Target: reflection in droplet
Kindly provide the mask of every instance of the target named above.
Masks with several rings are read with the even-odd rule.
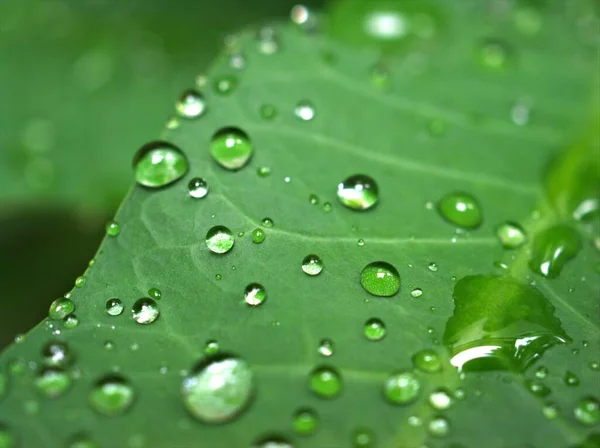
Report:
[[[383,261],[377,261],[369,264],[362,270],[360,280],[362,287],[368,292],[373,295],[383,297],[389,297],[394,295],[400,290],[400,276],[395,267],[388,263]]]
[[[209,191],[209,187],[207,182],[202,178],[197,177],[190,180],[188,184],[188,192],[191,197],[199,199],[203,198],[207,195]]]
[[[176,103],[176,111],[179,117],[186,118],[196,118],[201,116],[205,112],[206,104],[204,97],[201,93],[192,89],[190,89],[183,92]]]
[[[301,265],[302,271],[306,274],[310,276],[315,276],[321,273],[323,269],[323,260],[317,255],[311,254],[306,256],[303,260]]]
[[[244,297],[246,303],[251,306],[257,306],[262,304],[267,298],[267,294],[265,288],[261,285],[257,283],[251,283],[245,288]]]
[[[369,176],[358,174],[349,177],[339,184],[338,183],[337,194],[339,201],[348,208],[354,210],[367,210],[373,207],[378,203],[379,197],[379,190],[376,182]]]
[[[235,240],[234,236],[230,229],[224,226],[219,225],[213,227],[207,232],[205,240],[208,248],[211,252],[218,254],[222,254],[226,253],[231,250],[234,244]]]
[[[250,159],[254,150],[253,145],[249,137],[245,132],[238,128],[232,127],[227,127],[221,129],[214,134],[211,140],[211,155],[218,164],[229,170],[238,170],[244,167]]]
[[[134,304],[132,308],[132,316],[135,321],[140,324],[150,324],[157,320],[160,314],[160,310],[157,303],[153,299],[147,298],[142,298],[137,300]]]

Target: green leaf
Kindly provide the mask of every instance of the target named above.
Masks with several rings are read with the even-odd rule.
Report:
[[[191,447],[245,447],[270,437],[289,439],[295,447],[351,446],[372,439],[377,447],[455,446],[490,447],[524,446],[555,447],[594,443],[598,374],[599,322],[598,250],[591,243],[599,222],[575,221],[561,210],[544,187],[549,162],[589,135],[590,110],[587,106],[597,67],[597,43],[591,42],[588,27],[597,20],[591,1],[569,6],[559,1],[487,9],[482,2],[439,2],[428,2],[441,22],[435,30],[379,45],[380,38],[347,41],[339,30],[338,6],[322,19],[319,33],[282,23],[271,32],[241,33],[232,44],[246,55],[247,66],[227,94],[206,87],[207,114],[196,120],[184,120],[164,137],[186,154],[190,170],[183,179],[162,189],[133,188],[117,215],[121,233],[104,241],[82,287],[71,292],[79,325],[69,329],[61,322],[46,321],[4,352],[0,360],[10,375],[0,410],[5,426],[25,446],[62,446],[82,432],[102,446]],[[205,346],[213,356],[217,341],[220,353],[240,357],[253,372],[255,391],[238,416],[230,406],[242,406],[239,393],[214,408],[236,417],[220,426],[195,420],[185,406],[199,406],[206,391],[187,387],[191,401],[184,403],[181,391],[184,376],[206,365]],[[534,331],[556,339],[527,353],[517,368],[459,372],[451,363],[455,335],[472,342],[481,336],[516,341]],[[569,226],[581,234],[582,247],[552,280],[533,273],[528,268],[537,236],[555,224]],[[44,344],[52,338],[65,341],[75,356],[76,381],[64,395],[48,400],[35,391],[34,380]],[[211,140],[222,128],[242,129],[252,141],[253,159],[235,172],[224,168],[211,155]],[[135,399],[121,416],[100,416],[87,402],[98,381],[118,372],[118,384],[134,387]],[[460,230],[440,216],[434,204],[451,192],[465,192],[477,199],[484,220],[476,230]],[[337,199],[337,185],[355,173],[369,175],[377,184],[377,202],[369,211],[348,209]],[[380,260],[392,264],[400,273],[400,292],[390,297],[371,296],[360,284],[360,273],[367,264]],[[513,251],[504,250],[494,234],[498,224],[517,220],[528,234],[528,244]],[[222,255],[210,252],[204,240],[208,230],[225,225],[237,237],[232,249]],[[161,313],[155,322],[141,326],[130,317],[135,302],[152,294]],[[294,433],[295,415],[308,409],[319,417],[316,431],[310,435]],[[197,176],[208,181],[209,195],[199,200],[188,195],[188,182]],[[379,318],[385,326],[385,337],[370,341],[364,334],[365,322]],[[232,74],[224,54],[208,73],[209,84]],[[301,265],[309,254],[319,255],[324,269],[317,275],[306,275]],[[266,288],[260,304],[244,301],[244,290],[254,282]],[[106,314],[106,300],[120,297],[126,311],[117,317]],[[364,15],[350,13],[345,26],[362,30]],[[569,175],[559,188],[581,191],[577,176]],[[414,356],[423,350],[433,350],[441,360],[441,370],[424,355]],[[424,13],[410,11],[410,25]],[[266,238],[252,240],[261,226]],[[504,360],[522,354],[504,351]],[[424,371],[414,371],[413,358]]]

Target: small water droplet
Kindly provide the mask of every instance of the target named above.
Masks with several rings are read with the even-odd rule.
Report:
[[[438,388],[431,392],[429,396],[429,402],[434,409],[439,410],[445,410],[450,408],[453,403],[453,399],[451,393],[446,389],[442,388]]]
[[[437,272],[438,270],[438,266],[435,262],[431,262],[430,264],[429,262],[428,269],[432,272]]]
[[[524,383],[526,387],[531,394],[541,397],[545,397],[551,394],[551,389],[542,383],[536,380],[528,380]]]
[[[75,283],[75,287],[80,288],[84,286],[86,282],[86,277],[84,276],[80,276],[76,278]]]
[[[313,370],[310,374],[309,386],[313,393],[322,398],[332,398],[337,396],[341,393],[342,387],[342,380],[340,375],[334,368],[326,366],[320,366]]]
[[[557,225],[546,229],[538,233],[533,240],[532,252],[529,264],[530,269],[535,273],[547,278],[555,278],[559,275],[566,263],[575,257],[581,249],[581,244],[579,235],[575,229],[567,225]]]
[[[341,203],[352,210],[367,210],[373,207],[378,203],[379,197],[379,190],[375,180],[368,176],[359,174],[349,177],[339,184],[337,190],[337,196]]]
[[[190,89],[183,92],[180,96],[176,104],[176,111],[178,116],[182,118],[198,118],[206,111],[206,101],[201,93],[193,89]]]
[[[450,428],[450,423],[448,419],[441,416],[437,416],[430,421],[428,425],[428,433],[434,437],[441,438],[445,437],[449,434]]]
[[[300,435],[309,435],[315,432],[318,426],[318,417],[316,413],[311,409],[300,409],[294,414],[293,421],[293,428],[296,433]]]
[[[568,386],[577,386],[581,383],[579,379],[574,373],[570,371],[566,371],[564,378],[564,383]]]
[[[271,169],[268,167],[262,166],[264,167],[260,167],[257,169],[257,173],[259,177],[263,177],[264,178],[270,176],[271,172]]]
[[[373,341],[378,341],[384,338],[386,334],[386,330],[385,325],[380,319],[373,318],[368,320],[364,325],[363,331],[364,335],[368,340]]]
[[[416,288],[411,291],[411,296],[414,298],[418,298],[422,296],[423,292],[421,288]]]
[[[49,318],[55,320],[61,320],[65,318],[74,312],[75,308],[74,303],[70,299],[64,298],[60,298],[53,301],[49,309]]]
[[[315,29],[317,20],[315,15],[304,5],[299,5],[294,6],[291,10],[290,16],[293,23],[299,26],[303,29],[307,31]]]
[[[292,179],[291,178],[290,176],[286,176],[285,178],[284,176],[284,182],[286,183],[290,183]]]
[[[400,372],[389,377],[385,382],[383,388],[384,397],[391,403],[394,404],[405,405],[414,402],[420,394],[421,385],[416,375],[411,372]]]
[[[441,359],[437,353],[434,350],[426,349],[418,352],[412,357],[412,361],[415,368],[427,373],[436,373],[442,370],[442,366]]]
[[[547,368],[543,366],[541,366],[536,370],[535,375],[536,377],[542,379],[546,378],[549,372]]]
[[[309,197],[309,203],[312,205],[317,205],[319,204],[319,200],[318,196],[314,194],[310,194]]]
[[[208,194],[209,190],[209,186],[207,182],[202,178],[197,177],[190,180],[188,184],[188,191],[190,196],[197,199],[204,198]]]
[[[511,57],[511,52],[507,44],[499,40],[493,39],[488,39],[481,43],[479,50],[479,60],[483,67],[493,70],[505,69],[508,65]]]
[[[68,448],[99,448],[99,446],[94,442],[86,435],[78,435],[73,437],[69,443]]]
[[[365,241],[363,239],[359,239],[357,243],[359,245],[357,246],[363,247],[365,245]]]
[[[63,320],[65,328],[70,329],[77,327],[79,323],[79,320],[77,316],[73,314],[72,314],[68,316]]]
[[[372,431],[365,429],[357,429],[353,434],[353,443],[354,448],[373,448],[375,445],[375,437]]]
[[[149,289],[148,292],[149,297],[155,300],[160,300],[162,297],[162,293],[159,289],[154,287]]]
[[[322,259],[318,255],[310,254],[305,257],[302,261],[301,267],[303,272],[310,276],[315,276],[321,273],[324,267]]]
[[[274,119],[277,117],[278,113],[276,107],[270,104],[262,104],[259,110],[259,113],[262,119],[269,121]]]
[[[45,367],[40,371],[35,380],[35,385],[38,391],[48,398],[55,398],[65,393],[71,387],[71,379],[67,372],[58,367]]]
[[[235,240],[233,234],[230,229],[224,226],[219,225],[213,227],[207,232],[206,237],[206,244],[209,250],[214,253],[219,254],[223,254],[228,252],[233,246]]]
[[[408,424],[412,427],[418,427],[422,426],[423,423],[421,418],[417,416],[410,416],[407,420]]]
[[[332,204],[328,202],[325,202],[323,205],[323,211],[327,213],[331,212],[332,208]]]
[[[134,304],[132,308],[132,316],[135,321],[140,324],[150,324],[157,320],[160,314],[160,311],[157,303],[153,299],[147,298],[142,298],[137,300]]]
[[[232,75],[223,75],[216,78],[214,82],[214,88],[215,92],[221,95],[228,95],[235,91],[238,84],[238,80],[236,76]]]
[[[383,261],[377,261],[369,264],[362,270],[360,280],[362,287],[368,292],[373,295],[381,297],[389,297],[394,295],[400,290],[400,276],[395,267],[388,263]]]
[[[261,222],[261,225],[264,227],[269,228],[273,227],[274,223],[272,219],[267,217],[268,218],[264,218]]]
[[[68,347],[65,342],[57,341],[50,341],[45,344],[42,350],[42,355],[44,360],[44,364],[49,366],[60,367],[64,367],[72,362],[73,358]]]
[[[211,154],[215,161],[224,168],[231,170],[238,170],[244,167],[250,159],[253,153],[253,145],[249,137],[245,132],[238,128],[232,127],[227,127],[221,129],[214,134],[211,140]]]
[[[547,403],[543,406],[542,411],[543,415],[548,419],[554,419],[558,416],[559,410],[558,406],[556,404],[552,403]]]
[[[230,421],[237,417],[249,404],[254,393],[254,374],[246,362],[240,358],[222,355],[224,356],[208,357],[195,366],[190,373],[182,382],[181,391],[184,405],[194,418],[206,423],[222,423]]]
[[[104,348],[109,351],[114,349],[114,343],[111,341],[105,341],[104,344]]]
[[[246,59],[245,57],[242,53],[236,52],[229,55],[229,67],[230,67],[235,70],[241,70],[245,69],[246,65]]]
[[[114,237],[118,236],[120,233],[120,225],[115,221],[110,221],[108,222],[107,222],[105,227],[107,235]]]
[[[135,399],[135,391],[128,381],[122,376],[110,374],[104,377],[96,382],[89,395],[89,402],[92,408],[99,413],[109,417],[121,415],[131,407]]]
[[[312,103],[306,100],[298,102],[294,110],[294,115],[299,119],[303,121],[309,121],[313,120],[316,114],[316,111]]]
[[[123,312],[124,308],[124,306],[121,300],[117,298],[112,298],[107,300],[105,308],[106,308],[106,312],[111,316],[115,316],[119,315]]]
[[[267,294],[265,288],[261,285],[257,283],[250,283],[245,289],[244,294],[244,298],[246,303],[251,306],[258,306],[262,304],[267,298]]]
[[[259,228],[257,228],[253,230],[252,235],[252,241],[256,244],[260,244],[265,241],[266,236],[265,231]]]
[[[591,361],[589,364],[589,368],[594,371],[600,371],[600,362],[596,361]]]
[[[275,54],[279,51],[280,47],[279,40],[276,33],[274,29],[270,27],[264,27],[259,30],[258,35],[258,49],[260,53],[267,55],[271,55]]]
[[[170,184],[178,180],[186,174],[189,167],[187,159],[180,149],[169,143],[162,141],[155,141],[145,145],[139,149],[134,158],[135,176],[137,183],[148,188],[160,188]]]
[[[524,126],[529,123],[531,108],[529,104],[522,102],[517,102],[512,108],[510,114],[511,119],[514,124],[520,126]]]
[[[327,357],[332,356],[334,352],[334,344],[332,340],[328,339],[322,339],[319,344],[319,346],[318,351],[320,355]]]
[[[479,227],[483,219],[480,206],[476,199],[468,193],[455,192],[444,196],[437,204],[438,211],[443,218],[450,223],[463,228],[472,229]]]
[[[293,445],[288,441],[281,437],[268,437],[270,438],[263,439],[253,444],[251,448],[293,448]]]
[[[209,356],[214,355],[218,353],[220,349],[218,342],[214,340],[208,340],[204,349],[204,353]]]
[[[589,426],[594,425],[600,422],[600,402],[596,398],[590,397],[585,397],[579,401],[577,405],[574,410],[574,414],[577,420],[583,424]]]
[[[524,229],[518,224],[513,222],[506,222],[497,227],[496,231],[496,235],[502,245],[506,249],[515,249],[520,247],[524,245],[527,241],[527,236]]]

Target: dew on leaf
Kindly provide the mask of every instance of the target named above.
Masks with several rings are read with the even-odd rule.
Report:
[[[400,276],[395,267],[388,263],[383,261],[377,261],[369,264],[361,271],[360,282],[363,288],[370,294],[381,297],[389,297],[394,295],[400,290]]]
[[[416,288],[411,291],[411,296],[414,298],[418,298],[422,296],[423,292],[421,288]]]
[[[252,448],[294,448],[292,444],[284,438],[280,437],[267,437],[269,438],[264,438],[252,445]]]
[[[208,340],[206,344],[204,350],[204,354],[209,356],[214,355],[218,353],[220,348],[218,342],[215,340]]]
[[[509,64],[511,57],[511,51],[509,47],[505,42],[495,39],[488,39],[482,42],[481,41],[478,51],[479,61],[482,66],[488,69],[497,70],[505,69]]]
[[[208,357],[195,366],[182,382],[181,393],[185,407],[195,419],[206,423],[223,423],[235,419],[249,404],[254,393],[254,375],[248,364],[239,357],[225,356]]]
[[[252,235],[252,239],[253,243],[257,244],[261,244],[265,240],[266,236],[265,231],[259,228],[257,228],[253,230]]]
[[[271,170],[269,167],[263,166],[258,168],[257,169],[257,175],[264,178],[270,176],[271,172]]]
[[[525,231],[519,224],[512,222],[506,222],[497,227],[496,231],[496,235],[502,246],[506,249],[515,249],[520,247],[524,245],[527,241],[527,236]]]
[[[79,320],[77,316],[73,314],[72,314],[68,316],[63,320],[65,328],[70,329],[77,327],[79,323]]]
[[[513,123],[519,126],[524,126],[528,124],[530,119],[531,110],[531,106],[527,103],[521,102],[517,102],[512,108],[510,112],[510,117]]]
[[[588,364],[590,369],[594,371],[600,371],[600,362],[594,361],[592,361]]]
[[[72,363],[73,357],[67,344],[60,341],[51,340],[44,345],[41,352],[45,364],[49,366],[60,367],[64,367]]]
[[[374,318],[365,322],[363,330],[363,333],[366,338],[371,341],[378,341],[384,338],[386,334],[386,328],[384,323],[380,319]]]
[[[104,344],[104,349],[109,351],[114,349],[114,343],[111,341],[105,341]]]
[[[546,378],[549,372],[547,368],[544,366],[540,366],[535,372],[535,376],[540,379],[542,379]]]
[[[180,149],[172,144],[162,141],[155,141],[145,145],[139,149],[134,158],[134,162],[135,178],[138,184],[150,188],[160,188],[170,184],[180,179],[187,173],[189,166],[187,159]]]
[[[76,278],[75,283],[75,287],[80,288],[84,286],[86,282],[86,277],[84,276],[80,276]]]
[[[420,381],[414,373],[407,371],[391,375],[384,383],[383,388],[383,394],[387,401],[393,404],[404,405],[410,404],[416,400],[420,393],[421,387]]]
[[[456,192],[448,194],[438,201],[437,206],[438,211],[443,218],[450,223],[462,228],[469,229],[473,229],[480,226],[483,219],[480,205],[476,199],[468,193]]]
[[[453,399],[451,393],[447,389],[439,388],[432,391],[429,396],[429,402],[432,407],[437,410],[445,410],[451,407],[453,403]]]
[[[275,31],[272,27],[262,27],[258,32],[258,49],[260,53],[267,55],[272,55],[278,53],[280,49],[280,45],[278,37]]]
[[[309,376],[309,386],[311,391],[321,398],[333,398],[339,395],[342,390],[342,380],[340,375],[334,368],[326,366],[321,366],[314,369]]]
[[[332,208],[332,204],[328,202],[325,202],[323,205],[323,211],[327,213],[331,212]]]
[[[551,394],[551,389],[544,384],[539,381],[535,380],[528,380],[525,382],[525,386],[529,392],[533,395],[541,397],[545,397]]]
[[[290,15],[292,22],[300,27],[305,30],[313,30],[316,25],[316,16],[304,5],[298,5],[294,6],[291,10]]]
[[[311,102],[306,100],[301,100],[303,101],[299,101],[294,109],[294,115],[299,119],[303,121],[309,121],[313,120],[316,114],[316,110]]]
[[[545,417],[550,420],[554,419],[558,416],[559,410],[559,409],[557,405],[553,403],[545,403],[542,409],[542,412]]]
[[[314,194],[310,194],[309,197],[309,203],[312,205],[317,205],[319,204],[319,200],[318,196]]]
[[[353,432],[353,448],[375,448],[375,437],[372,431],[365,429],[359,429]]]
[[[162,293],[159,289],[154,287],[149,289],[148,292],[149,297],[155,300],[160,300],[162,297]]]
[[[107,300],[105,307],[107,315],[114,316],[120,315],[124,311],[124,306],[121,300],[117,298],[112,298]]]
[[[412,362],[415,368],[426,373],[436,373],[441,371],[442,367],[442,363],[440,358],[438,354],[433,350],[429,349],[425,349],[418,352],[412,357]]]
[[[316,413],[311,409],[306,408],[298,410],[294,415],[293,420],[293,428],[295,432],[300,435],[309,435],[315,432],[318,426],[318,417]]]
[[[244,295],[244,299],[247,304],[251,306],[258,306],[262,304],[266,300],[267,296],[266,289],[261,285],[257,283],[251,283],[245,288]]]
[[[429,262],[428,269],[432,272],[436,272],[438,271],[438,267],[437,263],[433,262],[431,262],[430,264]]]
[[[327,339],[322,339],[319,344],[318,351],[320,355],[327,357],[333,355],[334,351],[334,344],[332,340],[325,338]]]
[[[83,435],[79,435],[73,438],[72,438],[68,445],[68,448],[98,448],[100,447],[87,436]]]
[[[195,177],[189,181],[188,186],[188,192],[190,196],[197,199],[204,198],[208,194],[209,190],[209,186],[206,180],[199,177]]]
[[[246,60],[245,56],[241,53],[237,52],[233,52],[235,53],[230,54],[228,60],[228,66],[235,70],[242,70],[246,68]]]
[[[107,222],[105,227],[107,235],[114,237],[118,236],[120,233],[120,225],[115,221],[110,221],[108,222]]]
[[[61,320],[65,318],[74,312],[75,308],[74,303],[70,299],[64,298],[60,298],[53,301],[49,309],[49,318],[55,320]]]
[[[202,94],[196,90],[192,89],[188,89],[181,94],[176,104],[176,111],[178,116],[182,118],[198,118],[206,111],[206,102]]]
[[[301,268],[304,273],[310,276],[315,276],[321,273],[324,267],[322,259],[318,255],[310,254],[305,257],[302,261]]]
[[[238,128],[232,127],[227,127],[219,130],[212,136],[210,147],[212,156],[217,163],[224,168],[230,170],[238,170],[244,167],[250,159],[254,150],[253,145],[249,137],[245,132]]]
[[[434,437],[441,438],[445,437],[449,434],[450,430],[450,424],[449,420],[445,417],[441,416],[437,416],[432,419],[429,423],[427,428],[430,435]]]
[[[579,252],[581,248],[581,243],[579,235],[575,229],[567,225],[560,224],[546,229],[538,233],[533,240],[532,251],[529,266],[533,272],[547,278],[556,278],[560,273],[568,261],[574,258]]]
[[[150,324],[156,321],[160,314],[160,310],[157,303],[153,299],[147,298],[142,298],[137,300],[134,304],[132,308],[132,316],[135,321],[139,324]]]
[[[236,76],[232,75],[223,75],[216,78],[214,82],[214,88],[215,92],[221,95],[228,95],[232,93],[236,90],[238,84],[238,80]]]
[[[9,369],[10,374],[14,376],[22,374],[25,371],[26,365],[25,361],[22,359],[14,359],[9,362],[8,371]]]
[[[135,399],[136,394],[134,388],[123,376],[110,374],[97,381],[90,392],[88,400],[91,407],[97,412],[109,417],[121,415],[131,407]]]
[[[565,385],[570,386],[577,386],[581,383],[580,382],[579,378],[572,372],[568,370],[565,374],[563,381],[564,381]]]
[[[72,382],[68,373],[64,370],[58,367],[44,367],[38,374],[35,379],[35,385],[37,390],[42,394],[48,398],[55,398],[62,395],[70,388]]]
[[[261,225],[264,227],[269,228],[273,227],[274,223],[272,219],[267,217],[261,221]]]
[[[230,229],[222,225],[218,225],[213,227],[207,232],[205,241],[208,248],[211,252],[218,254],[223,254],[228,252],[233,246],[235,240],[233,234]]]
[[[585,425],[590,426],[594,425],[600,422],[600,402],[596,398],[588,396],[580,400],[577,404],[574,410],[574,414],[576,419],[580,422]]]
[[[375,206],[379,200],[379,190],[376,182],[369,176],[359,174],[348,177],[337,186],[337,195],[340,202],[349,209],[356,210],[367,210]]]

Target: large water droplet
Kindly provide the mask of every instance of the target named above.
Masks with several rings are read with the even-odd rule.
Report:
[[[421,387],[420,382],[415,374],[411,372],[400,372],[389,377],[385,382],[383,386],[383,390],[384,396],[390,403],[404,405],[411,403],[416,400],[420,393]]]
[[[496,230],[496,234],[500,242],[505,249],[515,249],[520,247],[527,242],[527,236],[524,229],[518,224],[513,222],[505,222],[499,226]]]
[[[150,324],[157,320],[160,314],[160,310],[157,303],[153,299],[147,298],[142,298],[137,300],[134,304],[132,308],[132,316],[135,321],[140,324]]]
[[[218,225],[220,226],[215,226],[210,229],[209,230],[206,235],[206,244],[209,250],[214,253],[221,254],[228,252],[233,247],[235,239],[233,234],[230,229],[224,226]]]
[[[42,394],[49,398],[55,398],[65,393],[70,387],[72,382],[68,373],[63,369],[56,367],[44,367],[35,379],[35,386]]]
[[[375,181],[369,176],[358,174],[349,177],[339,184],[338,183],[337,196],[341,203],[352,210],[367,210],[373,207],[378,203],[379,195],[378,187]]]
[[[590,397],[585,397],[579,401],[574,410],[574,414],[577,420],[583,424],[589,426],[594,425],[600,422],[600,402],[596,398]]]
[[[262,304],[266,300],[267,296],[266,289],[261,285],[257,283],[250,283],[245,289],[244,294],[244,298],[246,303],[251,306],[257,306]]]
[[[178,180],[187,173],[189,166],[186,158],[179,148],[167,142],[161,141],[156,141],[147,144],[138,150],[134,158],[135,177],[137,182],[141,185],[150,188],[159,188],[170,184]]]
[[[385,324],[379,319],[374,318],[368,320],[364,325],[363,331],[366,338],[371,341],[379,341],[385,337],[386,331]]]
[[[412,357],[412,361],[415,368],[427,373],[436,373],[442,370],[442,363],[440,357],[434,350],[426,349],[418,352]]]
[[[389,297],[394,295],[400,290],[400,276],[395,267],[388,263],[383,261],[377,261],[369,264],[362,270],[360,280],[362,287],[368,292],[373,295],[383,297]]]
[[[219,356],[205,359],[192,369],[191,373],[183,380],[181,391],[185,407],[196,419],[208,423],[221,423],[230,421],[240,414],[250,402],[254,392],[254,377],[252,371],[246,362],[239,358],[227,356]]]
[[[547,278],[554,278],[558,276],[567,262],[574,258],[581,249],[581,244],[579,235],[576,230],[567,225],[557,225],[539,232],[535,237],[533,241],[531,258],[529,264],[530,269],[534,272]]]
[[[266,235],[264,231],[264,230],[257,228],[253,230],[252,235],[252,241],[256,244],[261,244],[266,239]]]
[[[57,320],[61,320],[65,318],[74,312],[75,308],[74,303],[70,299],[64,298],[60,298],[53,301],[49,309],[49,315],[50,319]]]
[[[49,366],[62,367],[66,366],[72,362],[73,358],[68,347],[65,342],[55,341],[50,341],[45,344],[42,350],[42,354],[45,364]]]
[[[108,375],[97,381],[89,395],[89,402],[92,408],[99,413],[108,416],[115,416],[120,415],[129,409],[132,405],[135,399],[135,391],[128,381],[120,375]]]
[[[246,165],[250,159],[253,153],[253,145],[249,137],[245,132],[238,128],[231,127],[221,129],[214,134],[211,141],[211,152],[212,156],[217,163],[228,170],[236,170],[240,169]]]
[[[209,188],[208,183],[202,178],[197,177],[190,180],[188,184],[188,191],[190,196],[197,199],[204,198],[208,194]]]
[[[560,321],[554,315],[554,307],[540,292],[509,277],[501,277],[477,275],[465,277],[456,283],[453,295],[455,307],[453,316],[447,322],[443,341],[451,350],[451,363],[461,370],[504,370],[523,371],[552,346],[568,342],[569,338],[562,328]]]
[[[315,276],[321,273],[323,269],[323,263],[321,258],[317,255],[312,254],[306,256],[303,260],[301,265],[303,272],[310,276]]]
[[[480,226],[483,219],[481,209],[476,199],[468,193],[456,192],[445,196],[437,202],[437,207],[440,214],[445,220],[457,226],[468,229],[473,229]]]
[[[124,306],[121,300],[117,298],[112,298],[107,300],[105,307],[107,315],[114,316],[120,315],[124,311]]]
[[[342,389],[342,380],[340,375],[334,368],[326,366],[316,367],[310,374],[309,385],[311,390],[318,396],[322,398],[332,398],[338,396]]]
[[[315,432],[318,426],[318,417],[316,413],[311,409],[299,409],[295,414],[293,420],[293,428],[296,433],[300,435],[309,435]]]
[[[196,90],[190,89],[183,92],[176,103],[176,111],[178,115],[183,118],[196,118],[201,116],[206,111],[206,103],[202,94]]]

